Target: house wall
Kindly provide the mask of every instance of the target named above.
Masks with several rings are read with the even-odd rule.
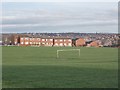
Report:
[[[14,45],[17,45],[18,43],[18,37],[16,35],[14,38]]]
[[[23,46],[28,46],[30,44],[29,37],[20,37],[20,45]]]
[[[43,46],[72,46],[72,39],[68,38],[39,38],[33,37],[35,38],[27,37],[20,37],[20,45],[23,46],[30,46],[34,45]],[[15,41],[16,43],[16,40]]]
[[[53,39],[51,38],[42,38],[41,41],[41,45],[44,46],[53,46]]]
[[[41,38],[31,38],[30,36],[29,41],[29,45],[41,45]]]
[[[58,39],[54,39],[54,46],[72,46],[72,39],[64,38],[56,38]]]
[[[83,38],[78,38],[80,39],[77,39],[75,43],[77,47],[78,46],[83,46],[87,43],[86,42]]]
[[[99,47],[99,44],[95,41],[94,41],[90,43],[90,46],[93,47]]]
[[[64,39],[64,45],[67,46],[72,46],[72,39]]]

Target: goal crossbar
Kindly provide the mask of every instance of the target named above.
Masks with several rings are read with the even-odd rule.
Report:
[[[57,58],[59,58],[59,52],[62,51],[78,51],[79,53],[78,54],[80,57],[80,49],[63,49],[61,50],[57,50]]]

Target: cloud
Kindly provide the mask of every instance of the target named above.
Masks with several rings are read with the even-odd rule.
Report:
[[[107,28],[105,27],[108,26],[117,26],[118,22],[117,21],[117,12],[116,8],[112,9],[108,9],[100,8],[100,7],[96,9],[96,8],[94,10],[94,7],[88,7],[84,8],[81,6],[67,6],[59,7],[59,8],[54,6],[55,9],[51,8],[52,9],[45,8],[31,9],[27,9],[11,10],[3,12],[3,16],[1,17],[3,21],[1,26],[3,27],[3,31],[6,30],[11,31],[12,29],[17,31],[18,30],[22,29],[26,31],[39,29],[39,28],[45,30],[45,29],[48,30],[54,31],[54,29],[60,30],[59,29],[59,28],[62,29],[62,27],[67,28],[67,29],[71,28],[75,29],[75,27],[79,27],[79,29],[83,27],[94,27],[98,26]]]

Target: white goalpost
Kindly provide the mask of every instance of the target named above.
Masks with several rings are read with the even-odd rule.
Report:
[[[64,49],[60,50],[57,50],[57,55],[56,55],[58,59],[59,57],[59,52],[70,51],[78,51],[78,55],[80,58],[80,49]]]

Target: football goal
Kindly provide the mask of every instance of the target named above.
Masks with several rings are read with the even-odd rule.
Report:
[[[71,55],[76,54],[79,58],[80,56],[80,49],[64,49],[60,50],[57,50],[57,55],[56,55],[58,59],[60,56],[60,52],[65,52],[62,54],[65,54],[69,52],[71,52],[73,54]],[[70,55],[69,54],[69,56],[70,56]]]

